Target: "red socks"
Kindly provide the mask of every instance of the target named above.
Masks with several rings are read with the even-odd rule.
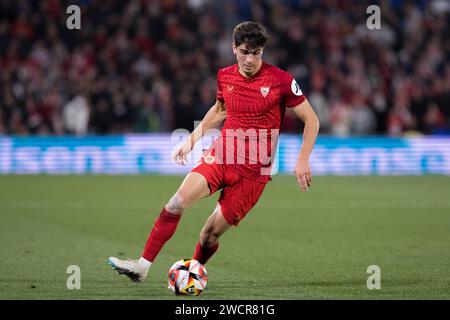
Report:
[[[203,247],[201,246],[200,241],[199,241],[196,246],[196,247],[193,259],[198,260],[201,264],[205,264],[210,258],[217,250],[219,245],[219,243],[215,244],[214,246],[209,248]]]
[[[172,237],[175,232],[181,217],[180,215],[176,215],[169,212],[164,208],[163,208],[159,216],[156,220],[147,241],[143,252],[141,256],[152,263],[166,242]],[[200,246],[200,240],[196,246],[195,252],[193,258],[199,261],[200,263],[205,264],[217,250],[219,245],[218,243],[212,247],[208,248]]]
[[[181,217],[180,215],[176,215],[171,213],[164,208],[163,208],[158,218],[155,222],[147,241],[143,252],[141,256],[152,263],[164,245],[174,234]]]

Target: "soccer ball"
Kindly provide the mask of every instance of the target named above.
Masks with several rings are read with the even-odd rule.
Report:
[[[178,295],[191,295],[198,296],[205,288],[208,280],[207,276],[207,272],[204,266],[195,259],[183,259],[174,263],[170,269],[168,275],[168,281],[169,289],[173,292]]]

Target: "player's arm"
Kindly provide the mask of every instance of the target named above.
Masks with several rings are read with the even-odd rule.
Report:
[[[189,153],[193,148],[196,142],[210,129],[215,129],[220,127],[226,117],[226,111],[224,102],[216,99],[216,102],[209,110],[206,114],[201,122],[184,143],[177,151],[174,155],[174,160],[177,164],[184,165],[186,162],[186,158]]]
[[[292,109],[294,112],[305,124],[304,129],[302,146],[297,161],[294,172],[300,187],[302,191],[307,191],[312,181],[312,176],[309,164],[309,158],[314,146],[319,130],[319,121],[316,114],[307,100],[305,99],[302,103]]]

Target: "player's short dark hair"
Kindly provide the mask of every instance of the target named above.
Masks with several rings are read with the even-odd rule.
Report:
[[[263,48],[266,44],[268,39],[268,35],[266,30],[261,24],[251,21],[245,21],[240,23],[234,28],[233,35],[233,42],[236,47],[244,43],[248,49],[252,49]]]

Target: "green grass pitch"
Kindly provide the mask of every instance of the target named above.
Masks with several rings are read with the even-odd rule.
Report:
[[[117,275],[107,264],[107,257],[112,256],[135,258],[139,256],[151,227],[161,208],[176,190],[183,177],[143,175],[139,176],[0,176],[0,299],[281,299],[450,299],[450,178],[439,176],[409,177],[315,177],[310,192],[301,193],[293,177],[275,176],[264,192],[260,201],[237,228],[233,228],[221,238],[219,250],[206,266],[209,277],[207,289],[198,297],[176,297],[167,288],[167,270],[177,259],[191,257],[201,228],[214,206],[218,194],[203,200],[185,213],[175,235],[166,245],[150,270],[148,280],[139,286],[133,285],[126,277]],[[81,290],[69,290],[66,286],[68,265],[78,265],[81,270]],[[366,285],[369,265],[378,265],[381,269],[381,290],[369,290]]]

